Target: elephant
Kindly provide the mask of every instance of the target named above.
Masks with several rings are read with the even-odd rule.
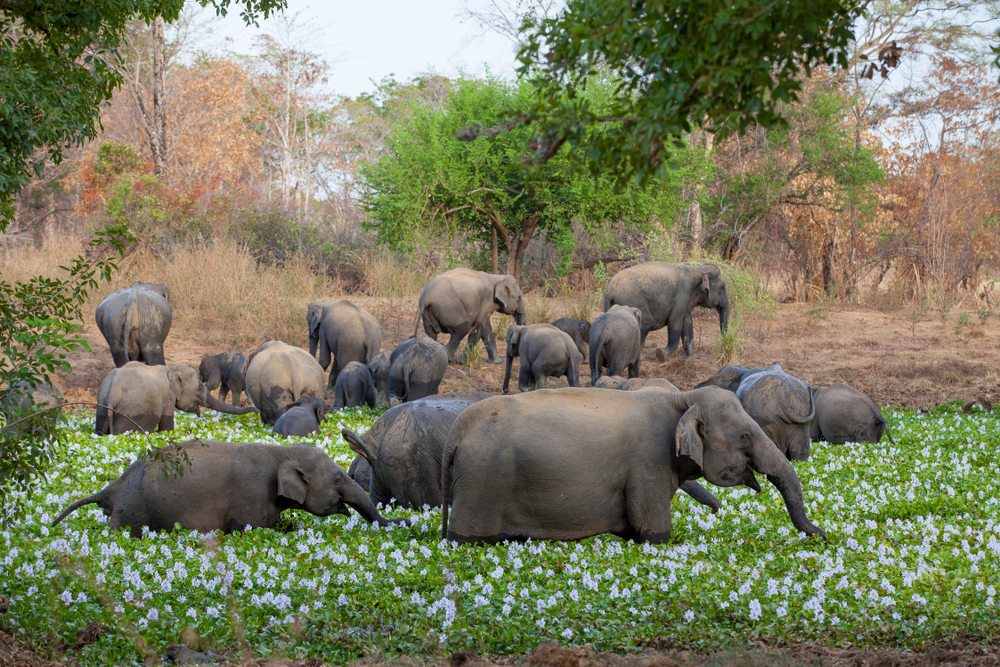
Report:
[[[810,450],[810,433],[816,410],[810,389],[805,383],[785,372],[780,365],[775,365],[746,375],[737,388],[735,393],[747,412],[762,428],[782,453],[792,460],[807,460]]]
[[[581,354],[581,359],[588,358],[587,347],[589,340],[590,330],[591,326],[590,322],[565,318],[560,318],[551,323],[552,325],[568,334],[573,340]]]
[[[592,386],[608,367],[607,375],[622,375],[627,367],[629,379],[638,377],[642,345],[640,336],[642,316],[641,309],[616,305],[598,317],[593,323],[590,330],[589,355]]]
[[[248,356],[244,369],[247,395],[251,403],[259,409],[262,423],[272,427],[288,406],[302,398],[308,396],[323,400],[325,387],[324,370],[316,360],[304,350],[279,341],[268,341]]]
[[[240,415],[258,411],[252,407],[241,408],[228,405],[212,396],[194,368],[186,363],[167,366],[149,366],[137,361],[131,361],[109,372],[98,389],[95,433],[99,435],[114,435],[136,431],[148,432],[173,430],[175,409],[198,415],[202,406],[224,413]]]
[[[509,382],[514,358],[519,357],[520,372],[517,386],[522,393],[534,388],[544,389],[547,377],[566,376],[570,387],[579,387],[579,373],[581,356],[572,338],[565,332],[550,324],[534,324],[523,326],[513,325],[508,328],[506,336],[506,363],[502,389],[504,394],[508,393]]]
[[[344,368],[338,376],[334,389],[334,409],[338,410],[347,407],[356,407],[366,403],[372,409],[376,404],[376,392],[372,370],[364,364],[356,361],[351,361]]]
[[[389,371],[386,378],[385,393],[390,407],[436,394],[448,367],[448,353],[445,347],[423,332],[419,332],[416,337],[403,342],[393,350],[389,358]]]
[[[722,368],[712,377],[702,382],[695,385],[695,388],[700,388],[706,386],[717,386],[726,389],[735,393],[743,379],[752,375],[766,371],[766,367],[747,368],[743,366],[738,366],[730,365]]]
[[[97,326],[108,344],[116,367],[122,367],[130,361],[139,361],[152,365],[165,365],[163,345],[169,333],[172,321],[172,312],[169,301],[169,290],[163,285],[137,282],[130,287],[113,292],[98,305],[95,313]]]
[[[449,362],[463,363],[455,355],[462,339],[469,334],[468,346],[474,346],[481,338],[485,341],[489,363],[503,363],[497,356],[495,337],[489,319],[495,311],[514,316],[516,325],[524,325],[526,316],[522,293],[515,278],[509,275],[496,275],[464,268],[457,268],[432,278],[424,287],[419,298],[415,335],[422,321],[425,333],[436,341],[439,334],[446,333],[450,335],[447,348]]]
[[[896,445],[889,431],[887,421],[872,398],[848,384],[841,383],[825,387],[809,386],[815,406],[815,418],[811,424],[810,437],[812,441],[826,441],[833,444],[843,444],[847,442],[879,442],[884,433],[892,444]]]
[[[575,540],[606,533],[640,542],[663,543],[669,539],[671,527],[670,502],[681,483],[702,477],[719,486],[750,485],[755,471],[766,475],[782,496],[794,527],[807,535],[825,534],[807,518],[800,482],[793,467],[731,393],[712,386],[686,392],[642,391],[633,392],[569,388],[489,398],[465,409],[452,427],[442,462],[442,537],[450,541],[492,543],[507,540]]]
[[[99,492],[71,504],[51,525],[55,526],[81,506],[96,503],[109,518],[108,527],[113,530],[128,527],[133,538],[141,538],[143,526],[155,531],[172,531],[177,523],[183,530],[239,532],[249,528],[267,528],[275,526],[283,510],[300,509],[321,517],[349,513],[348,507],[353,508],[367,521],[384,526],[391,524],[409,524],[408,519],[384,519],[361,488],[320,449],[309,445],[280,445],[190,440],[156,450],[132,463],[118,479]],[[181,474],[170,474],[171,463],[181,465]]]
[[[425,505],[433,507],[441,506],[441,461],[450,429],[457,418],[467,407],[495,395],[487,392],[459,392],[429,396],[391,408],[382,415],[366,433],[359,435],[347,428],[342,429],[342,435],[357,455],[348,472],[367,491],[376,504],[391,504],[418,509]]]
[[[289,405],[286,410],[278,419],[273,428],[273,432],[283,437],[294,436],[305,437],[319,432],[319,428],[326,414],[326,407],[323,401],[313,397],[304,397]]]
[[[241,394],[245,391],[246,381],[244,370],[248,357],[237,351],[229,351],[213,355],[207,355],[203,357],[199,367],[199,376],[210,392],[219,387],[219,400],[225,402],[228,395],[232,390],[232,404],[238,406],[243,404]]]
[[[356,361],[366,364],[381,350],[382,334],[380,325],[374,316],[348,299],[335,302],[318,301],[310,304],[307,311],[307,320],[309,331],[310,354],[315,357],[318,349],[318,362],[323,369],[330,369],[328,386],[331,390],[335,388],[337,377],[350,361]]]
[[[35,387],[28,381],[16,381],[0,391],[0,413],[7,417],[8,423],[16,421],[21,423],[9,427],[22,438],[34,432],[40,434],[44,431],[50,431],[58,421],[61,412],[58,408],[64,404],[63,392],[53,380],[47,377],[34,378]],[[27,419],[31,415],[38,415]]]
[[[719,268],[712,264],[675,264],[658,261],[650,261],[628,268],[615,275],[609,282],[604,295],[603,303],[605,312],[616,304],[639,308],[642,312],[641,343],[643,347],[648,333],[666,326],[668,330],[668,346],[657,349],[656,356],[661,361],[678,348],[683,336],[685,358],[698,358],[693,353],[693,323],[691,311],[696,306],[716,309],[719,315],[721,332],[725,333],[728,327],[730,312],[730,301],[725,281]]]
[[[388,381],[390,366],[391,351],[382,351],[373,357],[368,366],[372,374],[376,390],[376,407],[388,406],[388,400],[386,396],[386,386]]]
[[[593,386],[599,388],[629,391],[635,391],[649,389],[655,389],[670,392],[679,392],[680,390],[674,385],[668,381],[662,378],[637,378],[627,379],[620,376],[601,376]]]

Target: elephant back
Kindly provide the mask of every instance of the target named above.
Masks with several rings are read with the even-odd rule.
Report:
[[[768,370],[751,376],[742,382],[737,391],[737,395],[747,412],[760,423],[771,423],[777,419],[794,424],[804,424],[810,422],[815,414],[811,393],[808,386],[800,380],[784,372],[778,366],[778,371]]]
[[[309,396],[324,400],[324,373],[318,362],[304,350],[278,341],[271,341],[261,346],[249,362],[246,372],[246,392],[252,404],[260,410],[262,419],[272,426],[289,405],[303,397]]]

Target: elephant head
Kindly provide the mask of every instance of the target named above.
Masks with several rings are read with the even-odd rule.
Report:
[[[807,460],[811,445],[810,433],[815,416],[815,402],[807,385],[777,368],[777,373],[770,369],[745,379],[736,395],[742,402],[746,410],[778,448],[790,460]]]
[[[698,266],[701,272],[697,301],[693,305],[716,309],[720,318],[720,332],[725,333],[728,328],[731,307],[726,283],[719,268],[712,264]]]
[[[328,516],[336,514],[349,515],[348,507],[355,509],[368,523],[377,522],[381,527],[392,523],[410,525],[407,519],[389,520],[381,516],[369,497],[357,482],[350,478],[343,469],[318,450],[315,460],[287,459],[280,464],[277,471],[277,493],[285,508],[302,509],[318,516]]]
[[[222,355],[205,355],[199,365],[199,375],[200,379],[206,386],[209,391],[213,391],[220,386],[222,378]]]
[[[686,479],[703,475],[710,483],[726,487],[741,485],[759,488],[753,475],[754,471],[764,474],[781,493],[791,520],[797,529],[809,535],[825,533],[807,519],[803,501],[801,485],[794,469],[762,429],[746,412],[732,393],[712,387],[697,390],[696,399],[687,398],[692,393],[675,395],[680,403],[678,410],[687,407],[678,423],[675,433],[675,444],[679,470]]]
[[[695,389],[707,386],[717,386],[736,393],[737,388],[749,369],[743,366],[726,366],[721,369],[712,377],[702,382],[695,385]]]
[[[206,385],[200,380],[198,372],[191,366],[187,364],[176,364],[165,368],[169,385],[175,399],[175,407],[179,410],[200,415],[200,407],[206,407],[219,412],[240,415],[258,411],[255,407],[240,408],[226,404],[213,396]]]
[[[319,334],[319,328],[322,321],[325,308],[332,303],[328,301],[314,301],[309,304],[306,317],[309,334],[309,351],[311,356],[315,357],[318,348]]]
[[[524,325],[526,321],[526,313],[522,293],[515,278],[509,275],[499,276],[494,286],[493,301],[498,307],[499,312],[514,316],[517,325]]]
[[[522,337],[526,333],[528,327],[523,325],[513,325],[508,328],[506,335],[506,361],[504,378],[501,391],[505,394],[509,393],[508,389],[513,360],[519,355],[519,343]]]
[[[286,410],[295,407],[301,407],[311,411],[315,414],[317,425],[322,423],[326,413],[326,407],[324,402],[314,397],[303,397],[298,400],[288,405]]]

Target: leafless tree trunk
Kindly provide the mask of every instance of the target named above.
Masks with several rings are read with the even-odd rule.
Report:
[[[158,176],[164,177],[167,172],[166,98],[164,80],[165,52],[164,24],[162,16],[157,16],[152,24],[153,47],[153,111],[151,119],[141,93],[138,79],[140,68],[136,68],[134,79],[130,81],[130,89],[139,111],[140,120],[149,141],[154,167],[154,173]]]

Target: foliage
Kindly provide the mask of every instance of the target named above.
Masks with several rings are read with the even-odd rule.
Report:
[[[100,282],[107,282],[117,267],[113,259],[106,256],[109,250],[121,257],[126,243],[131,238],[126,226],[114,226],[98,232],[88,248],[91,258],[78,255],[69,267],[61,267],[66,273],[65,277],[37,277],[12,283],[0,280],[0,388],[0,404],[18,402],[17,385],[24,382],[36,389],[57,369],[69,372],[68,352],[81,348],[89,350],[88,341],[80,334],[83,320],[82,308],[89,294],[99,287]],[[54,420],[31,421],[30,428],[0,428],[0,517],[10,517],[23,508],[22,504],[65,443],[64,432],[54,428]],[[25,415],[15,414],[18,420]]]
[[[704,172],[704,156],[692,149],[677,158],[685,168],[644,188],[631,183],[616,189],[615,179],[608,175],[592,176],[582,168],[579,153],[563,150],[538,169],[529,168],[519,159],[534,136],[524,126],[472,143],[455,142],[455,136],[472,124],[494,125],[526,103],[531,91],[527,83],[509,84],[493,76],[481,81],[460,80],[440,110],[416,103],[398,117],[386,142],[386,152],[377,162],[362,166],[361,192],[379,241],[396,248],[412,248],[420,236],[467,234],[492,252],[492,265],[498,269],[499,253],[508,254],[508,272],[520,277],[525,249],[535,234],[541,234],[561,248],[566,265],[575,244],[572,227],[580,221],[593,236],[601,233],[609,223],[619,220],[631,225],[648,227],[659,222],[669,224],[682,204],[678,191],[682,184],[699,179]],[[610,79],[592,82],[583,95],[600,108],[610,104],[616,83]]]
[[[887,411],[896,443],[833,445],[817,442],[808,461],[796,462],[809,516],[828,533],[825,541],[796,535],[777,491],[769,485],[758,495],[743,487],[711,488],[723,505],[716,515],[679,493],[673,504],[673,537],[666,546],[638,545],[607,535],[572,543],[536,542],[457,546],[439,539],[440,511],[388,511],[391,516],[412,516],[414,526],[377,529],[352,516],[321,518],[289,511],[281,527],[226,536],[179,532],[129,539],[126,532],[107,532],[105,515],[95,506],[83,507],[54,530],[48,524],[66,505],[112,482],[147,445],[136,435],[92,438],[92,419],[69,418],[64,428],[68,444],[55,473],[23,521],[0,533],[0,586],[11,601],[8,621],[19,634],[41,648],[75,640],[76,632],[95,619],[109,632],[73,657],[84,667],[143,660],[145,651],[160,653],[190,625],[210,648],[263,657],[316,657],[337,665],[372,653],[437,655],[469,650],[479,654],[517,655],[545,640],[600,650],[634,651],[656,637],[671,645],[703,649],[742,643],[762,635],[785,644],[820,641],[863,647],[927,647],[959,634],[971,640],[998,636],[996,571],[1000,565],[1000,492],[994,472],[1000,463],[1000,426],[993,414],[947,406],[932,412]],[[195,437],[240,441],[274,441],[255,416],[207,415],[200,418],[181,414],[176,432],[151,436],[159,442]],[[343,426],[363,432],[377,415],[365,409],[328,415],[315,442],[345,468],[354,457],[339,435]]]
[[[123,74],[117,63],[117,52],[129,23],[137,18],[149,22],[159,15],[168,21],[176,19],[183,5],[182,0],[153,0],[83,3],[76,0],[55,0],[42,4],[17,0],[0,1],[0,73],[0,179],[0,231],[4,231],[14,215],[13,199],[27,184],[32,175],[40,175],[46,161],[58,164],[62,160],[64,147],[94,139],[100,130],[99,111],[123,81]],[[240,0],[241,14],[247,23],[255,22],[258,15],[266,17],[285,6],[285,0]],[[212,3],[220,14],[225,14],[233,0],[204,0]]]
[[[815,65],[846,65],[854,20],[862,13],[865,2],[834,0],[774,3],[763,6],[751,1],[706,0],[696,3],[678,1],[649,3],[632,0],[570,0],[561,15],[537,21],[527,20],[522,29],[530,34],[519,51],[520,73],[532,82],[531,102],[508,118],[515,123],[531,123],[539,138],[531,155],[540,163],[554,157],[565,142],[581,149],[595,174],[610,173],[625,181],[633,173],[643,180],[667,175],[680,140],[699,123],[722,135],[758,124],[769,128],[780,122],[782,105],[795,99],[804,73],[807,77]],[[603,109],[580,93],[596,78],[603,78],[608,70],[616,76],[614,94]]]

